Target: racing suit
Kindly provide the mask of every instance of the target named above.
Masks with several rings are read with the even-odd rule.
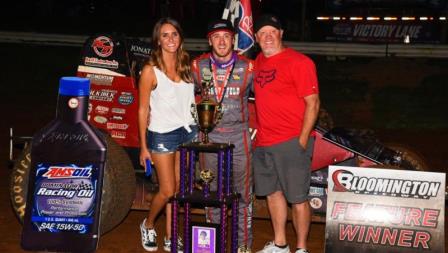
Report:
[[[251,164],[251,142],[248,123],[248,96],[252,88],[253,74],[253,62],[245,57],[237,55],[233,53],[234,64],[225,67],[220,64],[216,63],[210,53],[199,56],[192,63],[192,70],[195,83],[198,88],[204,80],[217,79],[210,90],[210,99],[218,103],[222,101],[223,116],[221,120],[209,135],[210,142],[221,143],[230,143],[235,145],[233,152],[233,191],[240,194],[238,216],[238,247],[244,246],[250,249],[253,240],[252,229],[253,197],[253,180]],[[216,181],[217,169],[217,158],[216,154],[205,153],[200,159],[202,168],[211,169],[215,177],[210,186],[212,191],[216,191],[217,185]],[[219,223],[219,208],[206,208],[207,220],[213,223]],[[220,85],[221,88],[216,89],[216,85]]]

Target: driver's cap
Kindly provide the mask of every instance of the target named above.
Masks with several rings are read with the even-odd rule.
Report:
[[[207,31],[207,37],[208,37],[212,34],[218,31],[228,31],[232,33],[233,34],[235,33],[234,28],[232,24],[229,20],[219,19],[220,20],[211,21],[213,22],[209,23]]]

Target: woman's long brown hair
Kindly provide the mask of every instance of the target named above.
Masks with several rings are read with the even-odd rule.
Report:
[[[152,48],[153,48],[150,59],[150,64],[158,68],[166,74],[166,67],[163,61],[161,48],[159,44],[161,27],[165,24],[170,24],[176,29],[179,34],[180,38],[180,45],[177,50],[176,65],[176,72],[184,82],[193,82],[190,65],[190,58],[188,53],[183,49],[184,37],[183,32],[181,28],[179,23],[175,20],[168,17],[164,17],[159,20],[155,25],[153,30],[152,41]]]

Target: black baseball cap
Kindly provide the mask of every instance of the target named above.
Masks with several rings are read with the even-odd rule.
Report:
[[[232,24],[229,20],[219,19],[220,20],[216,20],[209,23],[207,31],[207,37],[208,37],[213,33],[219,31],[228,31],[232,33],[232,34],[235,33],[234,28]]]
[[[255,33],[263,27],[268,25],[271,26],[272,26],[278,29],[282,29],[282,26],[280,20],[275,16],[271,14],[264,14],[256,19],[254,25],[254,31]]]

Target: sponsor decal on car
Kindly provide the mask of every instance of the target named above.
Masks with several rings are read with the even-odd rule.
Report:
[[[92,100],[109,102],[113,101],[114,98],[117,91],[113,90],[103,89],[99,90],[91,90],[90,93],[89,99]]]
[[[89,73],[86,77],[90,79],[91,83],[98,85],[111,86],[114,79],[114,77],[112,76],[98,74],[94,74]]]
[[[105,124],[107,122],[107,118],[106,118],[102,116],[95,116],[94,119],[94,121],[101,124]]]
[[[109,37],[104,36],[100,36],[96,38],[95,38],[92,44],[92,47],[95,53],[99,56],[104,58],[110,56],[113,52],[114,45],[112,41]]]
[[[95,108],[95,112],[98,114],[104,115],[108,113],[109,111],[109,107],[104,106],[100,105],[99,105]]]
[[[126,113],[126,109],[122,108],[112,108],[112,113],[120,114],[124,114]]]
[[[132,103],[134,99],[134,97],[132,93],[128,92],[122,92],[118,99],[118,102],[123,105],[128,105]]]
[[[311,180],[312,182],[316,182],[323,183],[324,181],[324,180],[323,176],[319,175],[311,175]]]
[[[84,64],[87,66],[102,67],[114,69],[118,69],[119,63],[115,60],[109,60],[101,59],[94,57],[85,57]]]
[[[126,130],[129,126],[128,124],[124,124],[114,123],[108,122],[107,125],[107,129],[113,129]]]
[[[112,120],[122,121],[123,119],[123,117],[119,115],[114,115],[113,117],[112,115]]]
[[[324,189],[325,188],[320,187],[316,187],[310,186],[309,192],[309,196],[323,196],[325,192]]]
[[[310,206],[314,209],[318,209],[322,207],[323,203],[323,201],[319,198],[317,197],[312,198],[309,202],[310,204]]]
[[[119,139],[125,139],[126,137],[126,132],[122,131],[120,131],[112,130],[111,132],[110,130],[111,137]]]

